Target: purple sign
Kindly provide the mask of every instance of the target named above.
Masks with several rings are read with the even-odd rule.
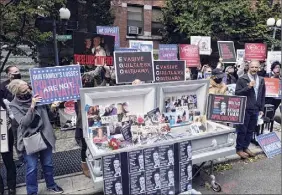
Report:
[[[42,101],[39,105],[49,104],[55,101],[62,101],[75,100],[80,99],[80,88],[82,88],[81,76],[80,69],[80,65],[70,65],[68,66],[62,66],[42,68],[34,68],[30,69],[30,76],[33,94],[37,94],[42,97]]]
[[[115,48],[121,47],[120,46],[120,42],[119,27],[107,26],[97,26],[96,31],[97,29],[97,34],[105,35],[114,36],[115,38]]]
[[[178,48],[176,44],[160,44],[159,47],[159,60],[178,60],[177,53],[178,55]]]

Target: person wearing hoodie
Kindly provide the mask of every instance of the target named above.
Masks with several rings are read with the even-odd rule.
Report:
[[[213,71],[212,69],[212,75],[210,79],[209,95],[210,94],[225,95],[227,92],[227,86],[223,83],[223,79],[225,75],[223,71],[221,69],[217,68],[216,67]]]
[[[237,80],[235,76],[235,68],[232,66],[227,66],[225,70],[225,72],[227,75],[226,83],[227,85],[232,84],[236,84]]]

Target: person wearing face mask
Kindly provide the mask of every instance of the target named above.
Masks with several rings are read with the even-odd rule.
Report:
[[[237,81],[236,77],[235,76],[235,68],[232,66],[227,66],[225,70],[225,72],[227,75],[226,83],[227,85],[231,84],[235,84]]]
[[[249,157],[253,157],[256,155],[248,149],[250,143],[257,124],[258,116],[263,114],[265,103],[265,94],[266,90],[264,78],[257,75],[258,70],[259,72],[260,65],[259,61],[250,61],[248,73],[238,79],[236,86],[235,95],[246,96],[247,98],[245,114],[244,123],[236,126],[238,127],[236,128],[237,132],[236,149],[238,155],[242,158],[245,159]]]
[[[211,75],[210,81],[209,94],[225,95],[227,92],[227,86],[222,82],[225,75],[221,69],[217,68],[216,67],[213,71],[212,69],[212,77]]]
[[[0,90],[0,107],[1,107],[7,111],[8,129],[8,145],[9,151],[4,153],[1,153],[3,161],[7,170],[7,176],[8,194],[15,194],[16,192],[16,166],[13,159],[13,147],[16,136],[18,125],[18,124],[14,118],[14,117],[10,110],[9,105],[11,101],[12,101],[14,97],[13,95],[7,88],[8,84],[13,80],[22,78],[19,70],[16,66],[9,66],[4,70],[8,77],[8,80],[5,81],[1,83]],[[0,176],[0,194],[4,194],[4,185],[3,180],[1,174]]]
[[[37,95],[32,96],[32,91],[26,82],[20,79],[16,79],[11,81],[7,88],[14,96],[14,98],[10,104],[10,107],[15,118],[19,125],[17,136],[17,148],[22,154],[25,160],[26,168],[26,187],[28,195],[34,194],[38,194],[38,183],[37,178],[38,160],[40,159],[47,187],[48,190],[54,193],[63,193],[63,189],[56,184],[54,180],[54,176],[52,156],[52,152],[55,148],[55,137],[52,126],[48,115],[53,113],[58,104],[51,104],[51,113],[48,106],[44,105],[36,105],[43,99]]]

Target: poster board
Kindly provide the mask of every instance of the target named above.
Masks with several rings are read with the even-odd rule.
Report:
[[[238,49],[236,50],[237,54],[237,60],[235,61],[240,62],[244,62],[245,56],[245,50],[243,49]]]
[[[132,48],[139,50],[137,51],[146,52],[153,52],[153,41],[147,41],[133,40],[129,40],[129,47]]]
[[[161,60],[157,60],[155,61],[154,62],[154,68],[155,82],[161,82],[180,81],[184,81],[185,79],[185,61],[179,61]]]
[[[41,68],[33,68],[29,70],[33,94],[37,94],[42,97],[42,101],[38,105],[50,104],[55,101],[61,101],[76,100],[80,99],[80,95],[79,90],[82,86],[81,78],[80,67],[79,65],[70,65],[68,66],[61,66]]]
[[[74,39],[73,37],[74,43],[74,64],[86,65],[91,66],[104,66],[102,65],[112,66],[113,64],[113,55],[115,44],[115,37],[113,36],[96,34],[92,33],[78,32],[74,32]]]
[[[192,36],[191,35],[190,40],[191,45],[197,45],[199,47],[199,51],[200,55],[210,55],[211,53],[211,37],[209,36]]]
[[[271,64],[275,61],[277,61],[281,63],[281,51],[268,51],[267,54],[267,73],[270,73],[271,71]]]
[[[222,59],[223,59],[222,63],[236,63],[236,54],[235,50],[234,43],[233,41],[217,41],[219,54]]]
[[[114,36],[115,38],[115,42],[114,44],[115,48],[121,47],[120,46],[120,40],[119,27],[111,26],[97,26],[96,28],[97,34],[105,35]]]
[[[178,49],[177,44],[159,44],[159,60],[178,60]]]
[[[152,52],[114,52],[114,60],[116,75],[116,80],[118,84],[123,83],[130,83],[132,82],[136,79],[138,79],[145,82],[154,81],[153,63],[152,58],[153,60]]]
[[[186,62],[186,66],[189,67],[198,67],[200,64],[200,58],[199,51],[199,47],[195,45],[184,44],[180,44],[179,47],[179,56],[180,60],[185,60]]]
[[[60,129],[63,131],[68,130],[72,130],[76,128],[77,114],[76,116],[75,107],[75,103],[72,99],[71,101],[68,101],[64,102],[63,107],[58,109],[60,121]]]
[[[265,82],[266,90],[266,95],[264,96],[269,97],[279,97],[280,91],[281,91],[280,86],[280,80],[276,78],[264,78]]]
[[[246,104],[247,98],[243,96],[237,96],[219,95],[209,94],[208,100],[207,113],[207,119],[213,121],[230,123],[237,124],[242,124],[244,121]]]
[[[268,158],[271,158],[277,155],[281,154],[281,141],[275,132],[273,132],[266,134],[262,134],[258,136],[257,135],[257,140],[259,144],[265,153]]]
[[[9,151],[8,142],[8,137],[7,120],[7,114],[5,110],[0,109],[0,153],[4,153]]]
[[[256,60],[261,61],[265,61],[266,59],[266,54],[267,48],[266,44],[262,43],[245,43],[245,60],[247,61]]]

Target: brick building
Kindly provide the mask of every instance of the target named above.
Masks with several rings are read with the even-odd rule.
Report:
[[[115,11],[115,20],[114,25],[119,26],[120,30],[120,35],[121,47],[129,47],[129,40],[148,40],[154,42],[154,49],[158,49],[158,45],[162,37],[159,31],[163,26],[159,19],[162,17],[161,9],[165,4],[165,0],[113,0],[112,5]]]

